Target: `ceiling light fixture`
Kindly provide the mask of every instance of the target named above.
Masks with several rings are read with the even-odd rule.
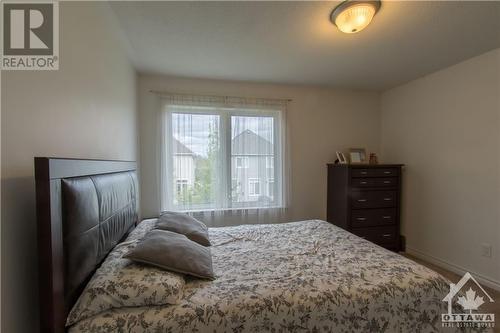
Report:
[[[353,1],[347,0],[338,5],[331,13],[331,20],[343,33],[356,33],[362,30],[368,26],[376,13],[380,9],[381,1]]]

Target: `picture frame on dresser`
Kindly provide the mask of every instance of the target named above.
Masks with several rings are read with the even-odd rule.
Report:
[[[337,156],[338,163],[342,164],[346,164],[348,163],[346,158],[344,154],[342,153],[344,152],[337,151],[336,154],[336,158]]]
[[[367,162],[366,154],[366,150],[363,148],[350,148],[349,151],[349,159],[351,164],[366,164]]]
[[[354,234],[390,250],[401,251],[400,230],[401,192],[402,187],[401,176],[403,164],[379,164],[375,165],[363,164],[351,164],[347,165],[335,164],[328,164],[327,197],[327,221],[336,225]]]

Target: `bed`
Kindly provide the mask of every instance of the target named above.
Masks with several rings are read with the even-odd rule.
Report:
[[[41,314],[43,332],[250,332],[365,332],[369,331],[432,332],[441,330],[440,315],[447,310],[442,300],[448,292],[449,281],[431,270],[399,255],[382,248],[324,221],[314,220],[278,224],[250,225],[209,229],[212,257],[216,280],[210,281],[187,277],[181,301],[174,305],[149,305],[108,309],[65,327],[67,314],[85,290],[85,286],[97,270],[112,264],[129,248],[134,246],[147,232],[155,227],[155,218],[137,223],[137,183],[134,162],[74,160],[39,158],[35,160],[37,189],[37,207],[39,227]]]

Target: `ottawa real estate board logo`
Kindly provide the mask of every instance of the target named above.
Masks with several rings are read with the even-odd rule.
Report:
[[[495,315],[492,313],[482,313],[478,308],[486,302],[495,302],[470,273],[466,272],[465,274],[457,284],[450,283],[450,291],[442,301],[447,302],[447,313],[441,315],[443,327],[478,328],[492,328],[495,324]]]
[[[2,28],[2,40],[1,61],[0,65],[2,70],[57,70],[59,67],[59,10],[57,2],[38,2],[2,1],[1,6]]]

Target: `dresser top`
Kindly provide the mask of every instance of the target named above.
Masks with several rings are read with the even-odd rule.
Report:
[[[397,167],[399,168],[404,166],[404,164],[339,164],[329,163],[326,165],[334,167],[342,167],[361,168],[365,169],[368,168],[380,168]]]

